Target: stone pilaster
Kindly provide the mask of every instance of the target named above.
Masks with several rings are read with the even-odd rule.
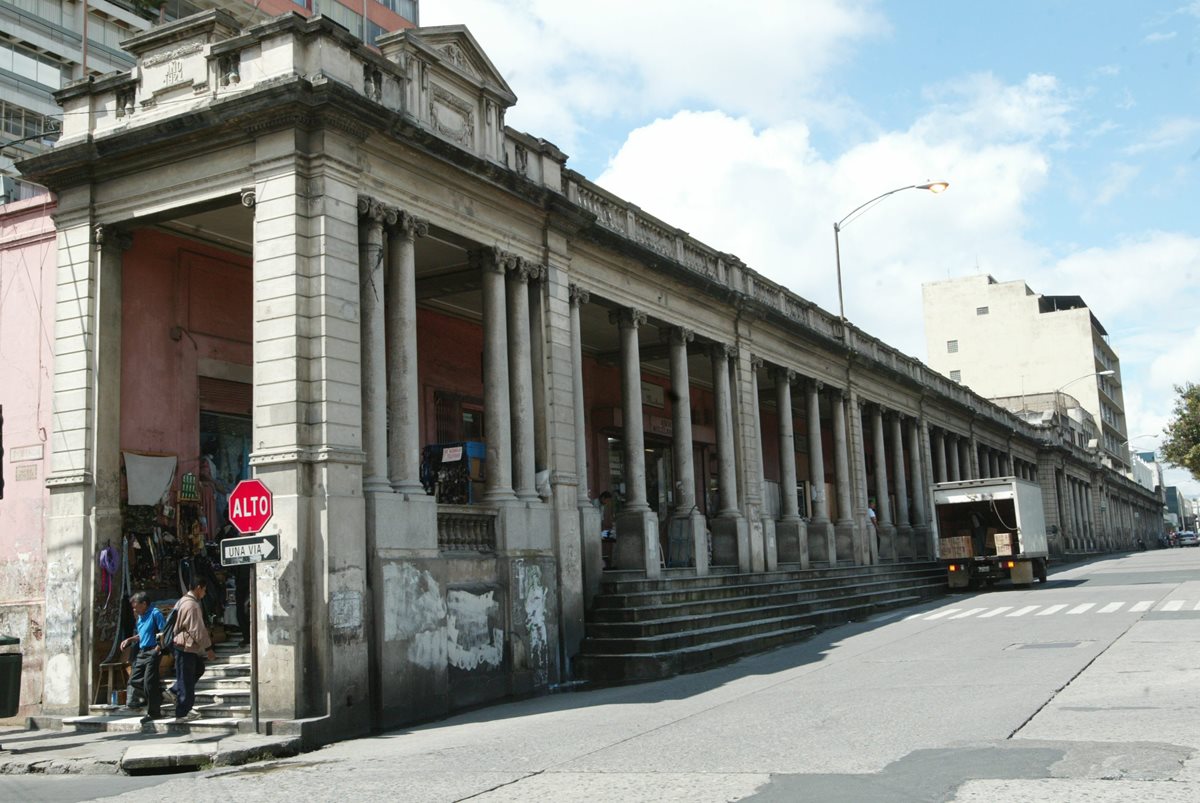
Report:
[[[602,518],[600,510],[588,500],[589,477],[587,451],[586,409],[584,392],[581,326],[581,308],[591,300],[589,292],[575,285],[569,285],[569,319],[571,350],[573,432],[575,443],[575,469],[578,483],[577,506],[579,511],[583,574],[584,600],[589,602],[599,591],[603,568],[601,532]]]
[[[363,429],[363,446],[366,456],[363,485],[365,493],[392,492],[388,478],[387,363],[386,359],[385,310],[384,225],[395,222],[396,211],[365,195],[358,198],[359,217],[360,333],[362,376],[361,382]]]

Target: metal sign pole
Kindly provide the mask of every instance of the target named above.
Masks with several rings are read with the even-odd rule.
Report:
[[[251,568],[250,589],[250,629],[251,673],[250,698],[254,732],[260,734],[258,693],[258,666],[257,641],[257,564],[253,564]]]

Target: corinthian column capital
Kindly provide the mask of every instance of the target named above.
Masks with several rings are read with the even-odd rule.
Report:
[[[610,323],[615,323],[622,327],[638,328],[645,324],[647,320],[647,316],[645,312],[635,308],[621,308],[610,312],[609,318]]]
[[[581,306],[590,302],[590,295],[589,291],[575,284],[570,284],[568,290],[569,301],[571,305]]]

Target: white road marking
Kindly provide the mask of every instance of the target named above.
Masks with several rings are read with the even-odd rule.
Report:
[[[1153,601],[1140,601],[1132,605],[1131,612],[1143,612],[1148,610],[1154,605]]]
[[[950,609],[946,609],[928,616],[927,615],[926,620],[936,620],[951,615],[960,611],[962,609],[952,608]]]
[[[979,618],[988,618],[1000,615],[1001,614],[1012,609],[1012,606],[1001,606],[1003,607],[996,608],[981,615]]]
[[[1089,610],[1095,606],[1095,603],[1083,603],[1068,611],[1067,610],[1068,615],[1076,615],[1081,614]]]
[[[1020,609],[1012,613],[1008,614],[1008,617],[1018,617],[1023,616],[1039,608],[1039,605],[1031,605]]]
[[[1197,602],[1193,610],[1195,610],[1200,611],[1200,602]]]
[[[1159,609],[1163,611],[1177,611],[1182,610],[1184,603],[1182,600],[1172,600],[1163,604]]]
[[[1067,604],[1059,604],[1055,605],[1052,605],[1036,614],[1038,616],[1044,616],[1056,613],[1068,607]]]
[[[1117,611],[1124,605],[1124,602],[1114,602],[1106,605],[1097,612],[1100,613],[1109,613]]]
[[[967,610],[949,618],[954,619],[959,619],[968,617],[980,612],[988,609],[981,607]]]

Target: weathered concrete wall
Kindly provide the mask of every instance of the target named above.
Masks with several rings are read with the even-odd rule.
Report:
[[[553,558],[474,557],[383,561],[379,580],[382,584],[382,647],[380,725],[387,726],[436,717],[461,708],[546,689],[551,681],[557,646],[558,623]]]
[[[44,519],[49,497],[44,484],[50,457],[51,413],[56,251],[55,231],[48,213],[53,207],[45,197],[0,206],[0,403],[2,407],[4,455],[0,466],[5,482],[0,508],[0,633],[20,638],[23,664],[20,717],[38,710],[41,702],[44,659],[45,569]]]

